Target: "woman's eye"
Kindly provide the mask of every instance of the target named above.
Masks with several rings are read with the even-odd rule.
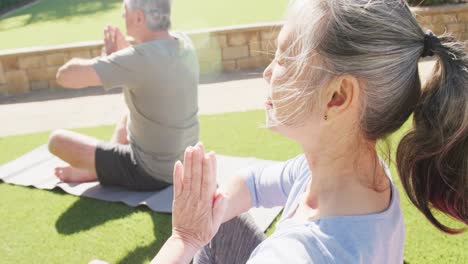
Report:
[[[277,64],[281,66],[285,65],[284,64],[284,60],[280,59],[276,59]]]

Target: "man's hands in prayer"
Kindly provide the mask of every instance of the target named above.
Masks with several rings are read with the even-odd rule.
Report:
[[[130,44],[125,38],[125,37],[122,33],[118,27],[113,27],[115,26],[108,25],[104,30],[104,51],[106,56],[110,55],[115,52],[128,47],[130,46]]]

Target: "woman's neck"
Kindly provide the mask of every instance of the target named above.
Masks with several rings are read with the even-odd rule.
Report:
[[[357,148],[347,148],[351,151],[331,151],[319,153],[314,153],[305,151],[305,153],[312,176],[311,180],[308,185],[302,201],[299,206],[304,218],[317,218],[335,216],[364,214],[373,213],[385,210],[388,206],[390,196],[389,181],[381,165],[378,157],[375,151],[375,143],[374,145]]]

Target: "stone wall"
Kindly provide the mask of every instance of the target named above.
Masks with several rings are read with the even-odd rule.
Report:
[[[217,73],[223,71],[228,72],[265,67],[271,61],[276,49],[276,38],[283,23],[266,23],[201,30],[186,32],[193,41],[198,55],[202,74]],[[58,68],[73,57],[88,58],[99,56],[102,48],[102,42],[92,42],[78,43],[51,47],[0,51],[0,95],[12,95],[26,93],[33,90],[44,89],[54,89],[58,88],[55,78]],[[468,40],[468,4],[462,4],[437,7],[423,7],[413,8],[418,20],[425,29],[430,29],[436,34],[440,34],[446,31],[452,32],[455,37],[461,40]]]
[[[415,7],[411,9],[416,15],[418,21],[424,29],[430,29],[437,35],[443,34],[444,32],[448,32],[453,34],[456,39],[465,41],[468,40],[468,4],[453,4],[455,5],[450,5],[430,7]]]
[[[54,47],[11,50],[0,51],[0,95],[13,95],[26,93],[30,91],[44,89],[52,89],[59,88],[56,82],[56,73],[60,66],[70,59],[75,57],[84,58],[90,58],[98,56],[101,54],[102,43],[98,42],[87,42],[85,43],[79,43],[68,45],[63,45]]]
[[[278,23],[261,23],[263,24],[247,25],[235,27],[216,28],[207,30],[191,31],[187,33],[194,43],[199,60],[202,74],[206,74],[244,69],[257,68],[266,65],[276,50],[275,41],[282,24]],[[64,45],[0,51],[0,95],[14,95],[26,93],[34,90],[59,88],[56,82],[56,74],[59,67],[72,58],[91,58],[100,56],[103,45],[102,41],[94,41]]]
[[[276,39],[283,23],[264,23],[262,24],[247,25],[232,27],[227,27],[205,31],[189,32],[189,36],[193,41],[196,47],[202,74],[223,71],[228,72],[263,67],[269,63],[276,50]]]

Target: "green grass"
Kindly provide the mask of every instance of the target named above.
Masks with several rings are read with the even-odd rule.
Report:
[[[0,183],[0,214],[3,218],[0,222],[0,263],[85,263],[95,258],[103,259],[114,263],[147,263],[155,254],[170,234],[170,216],[152,212],[143,207],[133,208],[117,203],[111,203],[85,198],[78,198],[59,191],[48,191]],[[254,156],[266,159],[288,159],[300,153],[299,147],[294,143],[276,135],[260,127],[264,119],[263,111],[206,116],[201,117],[202,140],[208,148],[222,154],[244,156]],[[410,205],[405,195],[401,194],[407,233],[405,249],[405,262],[410,263],[468,263],[468,235],[454,236],[445,235],[433,228],[414,207]],[[0,138],[0,164],[5,163],[45,143],[49,133],[38,133]],[[104,126],[95,128],[79,129],[77,131],[105,139],[109,137],[114,127]],[[394,145],[398,138],[398,134],[389,141]],[[393,167],[394,178],[397,178]]]
[[[113,24],[124,28],[124,22],[121,17],[122,9],[122,0],[42,0],[40,3],[14,13],[0,20],[0,49],[6,49],[68,43],[80,41],[97,40],[102,39],[102,29],[107,24]],[[222,0],[176,0],[173,6],[173,29],[178,30],[186,30],[270,21],[281,20],[289,0]]]

